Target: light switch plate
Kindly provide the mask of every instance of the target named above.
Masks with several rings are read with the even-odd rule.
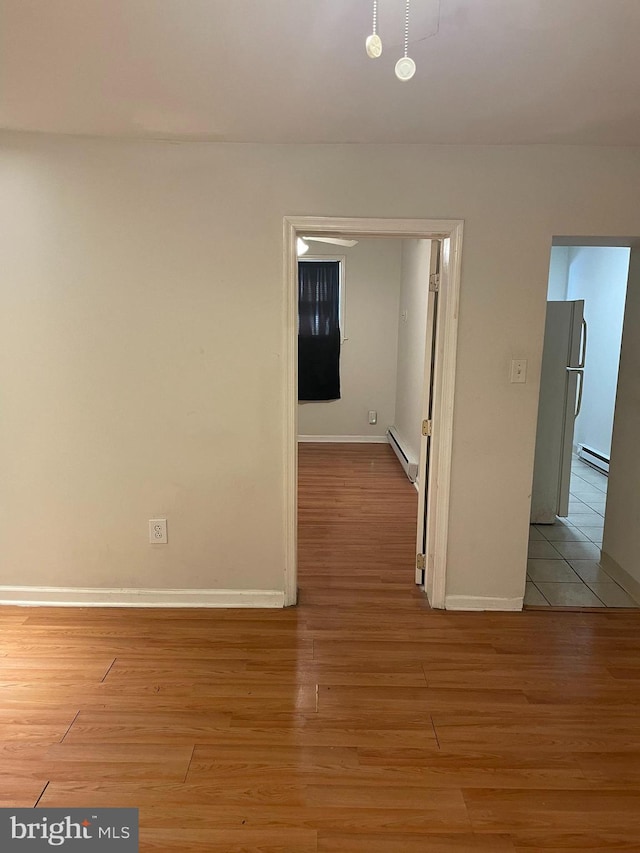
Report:
[[[513,359],[511,362],[510,383],[526,383],[527,359]]]

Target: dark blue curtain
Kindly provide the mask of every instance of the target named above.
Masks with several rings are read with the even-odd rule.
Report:
[[[299,295],[298,370],[298,399],[302,401],[326,401],[340,398],[339,357],[340,353],[339,300],[339,261],[305,261],[298,263]]]

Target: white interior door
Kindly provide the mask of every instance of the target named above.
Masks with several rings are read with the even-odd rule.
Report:
[[[418,470],[416,482],[418,486],[418,509],[416,551],[416,583],[421,585],[425,584],[425,576],[429,560],[429,550],[427,516],[429,509],[429,485],[434,388],[435,368],[435,332],[437,319],[441,245],[439,241],[432,239],[430,248],[429,271],[429,289],[427,309],[425,351],[424,358],[424,376],[422,410],[422,430]]]

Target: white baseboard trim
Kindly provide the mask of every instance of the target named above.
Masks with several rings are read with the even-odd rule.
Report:
[[[34,586],[0,586],[0,605],[82,607],[97,607],[180,608],[184,607],[205,608],[284,608],[284,592],[276,590],[177,589],[143,589],[42,587]]]
[[[636,601],[640,603],[640,583],[624,569],[611,557],[602,550],[600,563],[607,573]]]
[[[474,596],[448,595],[445,598],[445,609],[449,610],[472,611],[521,611],[523,606],[523,598],[501,598]]]
[[[365,435],[298,435],[298,443],[388,443],[388,439],[386,435],[377,436]]]

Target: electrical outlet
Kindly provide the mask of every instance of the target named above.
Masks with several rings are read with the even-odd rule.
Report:
[[[150,544],[168,544],[167,531],[167,519],[149,519],[149,540]]]
[[[377,411],[371,409],[368,413],[368,423],[371,425],[375,425],[377,422]]]

